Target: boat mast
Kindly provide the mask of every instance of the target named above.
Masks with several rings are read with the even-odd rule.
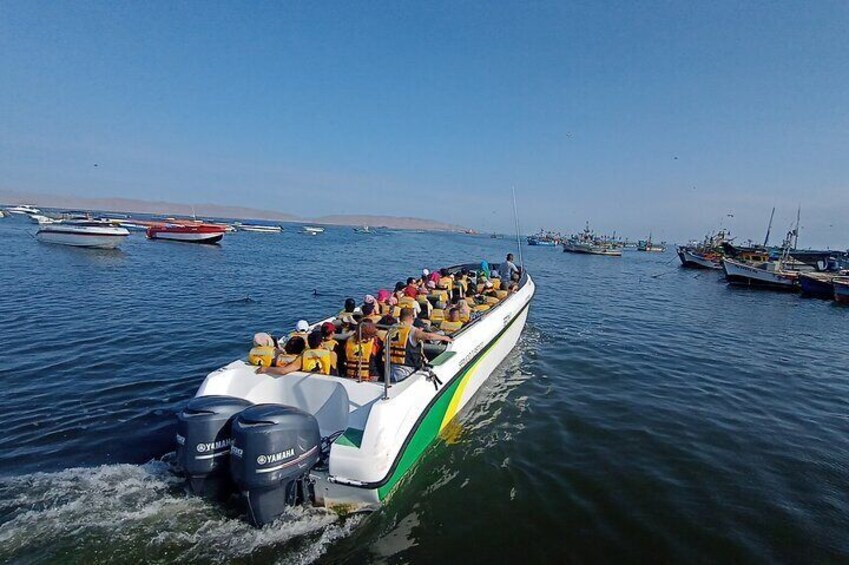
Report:
[[[520,240],[520,228],[518,210],[517,206],[515,186],[513,186],[512,189],[513,206],[517,245],[522,272],[524,275],[524,268],[523,255],[522,248]]]
[[[794,231],[794,235],[793,250],[795,251],[797,248],[799,234],[800,226],[800,215],[801,205],[799,204],[797,211],[796,226]]]
[[[769,239],[775,211],[775,207],[773,206],[766,234],[763,246],[767,247]]]

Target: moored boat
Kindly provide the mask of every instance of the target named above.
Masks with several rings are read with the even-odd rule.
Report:
[[[158,223],[147,228],[146,234],[149,239],[157,239],[193,243],[212,244],[221,241],[225,233],[225,227],[217,224],[193,223]]]
[[[799,283],[801,291],[804,296],[827,299],[834,299],[834,289],[833,280],[841,273],[809,272],[802,272],[799,276]]]
[[[314,226],[305,226],[302,228],[302,232],[306,235],[317,235],[325,232],[325,228]]]
[[[279,225],[253,224],[235,223],[234,226],[239,231],[243,231],[261,233],[279,233],[285,230]]]
[[[40,241],[47,243],[79,247],[102,249],[115,249],[130,233],[124,228],[97,221],[65,221],[41,225],[35,237]]]
[[[841,304],[849,304],[849,276],[837,276],[832,281],[833,284],[834,300]]]
[[[26,204],[22,204],[15,206],[9,207],[6,211],[11,214],[18,215],[40,214],[41,210],[32,205]]]
[[[425,343],[423,353],[428,362],[400,382],[390,382],[395,347],[384,347],[386,367],[381,382],[295,371],[282,378],[257,373],[255,367],[240,359],[208,375],[178,419],[177,457],[195,492],[208,492],[207,483],[221,477],[234,480],[247,504],[249,520],[259,526],[279,517],[287,505],[305,502],[343,512],[377,509],[385,503],[428,448],[445,431],[516,344],[524,327],[536,286],[525,272],[515,293],[505,293],[497,302],[453,334],[452,343]],[[352,334],[344,335],[337,325],[336,340],[346,349],[359,347]],[[386,341],[391,343],[402,327],[387,327]],[[480,266],[476,263],[448,268],[448,274]],[[335,322],[330,317],[309,329]]]
[[[711,269],[722,270],[721,256],[715,253],[704,253],[688,247],[678,247],[677,252],[683,267],[692,268]]]
[[[729,258],[725,258],[722,263],[726,279],[731,284],[793,291],[797,289],[799,273],[782,269],[780,261],[767,261],[759,263],[745,263]]]

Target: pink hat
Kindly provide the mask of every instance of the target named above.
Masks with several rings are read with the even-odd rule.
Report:
[[[384,302],[392,295],[389,291],[385,289],[382,289],[378,291],[377,298],[378,302]]]
[[[427,287],[431,289],[435,289],[436,287],[436,283],[432,280],[431,280],[427,282]]]
[[[369,294],[366,294],[364,298],[364,303],[369,304],[371,304],[375,302],[375,298],[373,295]]]

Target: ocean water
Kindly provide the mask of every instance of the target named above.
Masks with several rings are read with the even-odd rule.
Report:
[[[34,241],[34,226],[16,218],[0,220],[0,425],[4,438],[0,458],[0,562],[23,563],[386,563],[446,561],[525,562],[665,561],[670,562],[848,562],[849,558],[849,402],[848,309],[792,295],[728,288],[717,273],[680,270],[672,250],[663,254],[627,253],[621,258],[578,256],[550,248],[524,248],[525,262],[538,287],[521,342],[462,415],[448,441],[434,444],[388,505],[379,512],[341,517],[319,509],[294,509],[282,520],[258,530],[245,524],[236,505],[214,505],[187,495],[167,464],[175,428],[174,416],[209,371],[245,354],[255,331],[287,332],[299,318],[316,319],[339,308],[344,299],[387,286],[421,269],[486,258],[496,261],[516,246],[510,239],[407,232],[356,235],[349,229],[331,228],[322,236],[238,233],[211,247],[146,240],[136,233],[116,252],[78,250]]]

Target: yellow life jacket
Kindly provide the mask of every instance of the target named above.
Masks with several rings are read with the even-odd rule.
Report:
[[[509,293],[507,290],[495,290],[495,296],[500,299],[503,299],[507,297]]]
[[[485,299],[488,304],[492,305],[497,304],[500,300],[500,299],[494,296],[484,296]]]
[[[493,278],[495,279],[491,279],[491,281],[495,290],[499,290],[501,286],[501,282],[500,278]]]
[[[378,305],[378,309],[380,313],[380,314],[385,315],[391,313],[393,307],[386,302],[379,302]]]
[[[460,321],[463,323],[468,323],[470,320],[470,315],[471,314],[460,311]]]
[[[336,347],[337,347],[338,343],[335,339],[329,339],[322,342],[321,347],[328,350],[329,351],[335,351]]]
[[[430,320],[433,322],[440,322],[445,319],[445,313],[443,309],[433,309],[430,315]]]
[[[465,294],[468,287],[468,282],[464,279],[460,279],[459,281],[455,281],[459,286],[462,290],[463,294]]]
[[[439,285],[440,287],[449,291],[453,290],[454,285],[454,281],[452,277],[447,276],[439,278]]]
[[[248,360],[251,365],[268,367],[273,365],[276,351],[274,347],[268,346],[256,346],[251,349],[248,356]]]
[[[298,358],[298,355],[290,354],[283,353],[277,357],[276,362],[276,366],[283,367],[294,361]]]
[[[448,293],[445,291],[435,290],[430,293],[431,296],[435,296],[437,299],[437,301],[445,303],[448,302]]]
[[[390,360],[392,364],[405,364],[406,358],[406,346],[412,326],[407,326],[405,325],[400,328],[391,341],[389,345],[390,349]]]
[[[450,334],[455,332],[462,328],[463,322],[461,321],[453,322],[446,320],[440,323],[440,329],[446,333],[446,334]]]
[[[492,307],[488,304],[477,304],[471,308],[475,312],[481,312],[489,310]]]
[[[331,352],[323,348],[309,349],[304,352],[301,357],[301,370],[305,372],[313,372],[325,375],[330,375],[331,369]]]
[[[399,300],[399,307],[403,309],[404,308],[409,308],[415,311],[418,304],[417,303],[416,299],[406,296]]]
[[[346,341],[345,348],[346,354],[345,365],[345,376],[351,378],[359,378],[366,381],[373,380],[370,371],[370,362],[374,345],[374,340],[369,340],[364,343],[357,342],[353,336]]]

